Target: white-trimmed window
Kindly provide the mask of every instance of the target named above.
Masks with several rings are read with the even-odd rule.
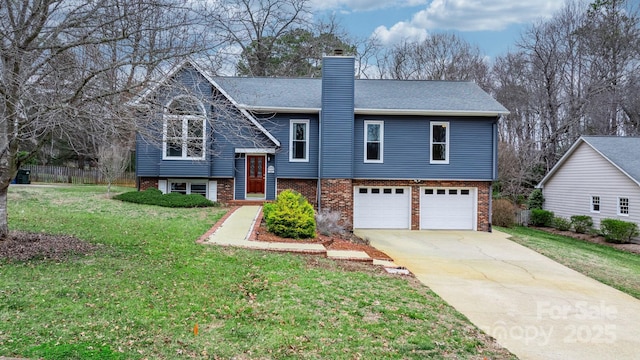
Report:
[[[384,121],[375,121],[371,120],[364,122],[364,162],[379,163],[383,163],[384,135]]]
[[[289,160],[292,162],[309,162],[309,120],[290,120],[290,143]]]
[[[167,192],[170,193],[193,194],[198,194],[207,197],[207,180],[177,180],[173,179],[169,181]]]
[[[449,122],[431,122],[430,127],[430,163],[435,164],[449,164]]]
[[[174,98],[166,105],[164,113],[163,130],[163,159],[205,159],[206,112],[202,103],[198,100],[188,96],[180,96]]]
[[[592,196],[591,199],[591,212],[598,213],[600,212],[600,196]]]
[[[625,197],[619,197],[618,200],[618,215],[627,216],[629,215],[629,198]]]

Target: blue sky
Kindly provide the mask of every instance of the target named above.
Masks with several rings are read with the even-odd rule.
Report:
[[[312,0],[315,14],[335,14],[342,25],[353,35],[363,39],[375,34],[384,45],[391,45],[403,39],[422,39],[432,32],[456,32],[470,43],[478,46],[483,54],[491,58],[504,54],[511,49],[515,49],[515,43],[519,38],[522,30],[536,21],[550,17],[563,6],[566,0]]]

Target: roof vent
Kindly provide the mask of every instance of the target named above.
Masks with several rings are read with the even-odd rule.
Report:
[[[334,49],[334,51],[333,51],[335,56],[342,56],[344,54],[344,50],[342,49]]]

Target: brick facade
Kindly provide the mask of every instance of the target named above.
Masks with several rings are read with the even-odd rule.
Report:
[[[277,178],[277,186],[276,193],[279,194],[283,191],[289,189],[293,190],[301,194],[317,209],[317,180],[313,179],[287,179]]]
[[[321,194],[320,199],[321,205],[321,209],[326,209],[332,211],[337,211],[341,212],[344,225],[351,229],[353,222],[353,183],[351,179],[321,179]]]
[[[229,178],[227,179],[214,179],[217,183],[217,201],[220,203],[226,204],[233,200],[234,200],[234,178]]]
[[[142,191],[146,190],[150,188],[158,188],[158,178],[140,177],[138,180],[138,186],[140,191]]]

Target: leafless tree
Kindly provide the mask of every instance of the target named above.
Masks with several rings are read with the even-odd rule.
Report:
[[[115,180],[123,174],[130,162],[130,155],[129,146],[115,142],[108,143],[105,143],[98,147],[97,158],[99,171],[107,182],[107,197],[110,197],[111,193],[111,187]]]
[[[398,79],[445,80],[474,80],[482,87],[486,89],[488,84],[489,67],[477,46],[473,46],[457,35],[450,33],[433,33],[423,42],[404,42],[395,46],[389,52],[385,66],[386,71],[391,78]]]
[[[138,1],[132,0],[75,1],[71,0],[26,0],[22,1],[3,1],[0,7],[0,159],[0,239],[4,239],[8,233],[7,218],[7,192],[9,184],[20,166],[35,154],[45,143],[55,137],[73,138],[76,134],[112,134],[104,128],[117,128],[119,124],[131,124],[135,119],[129,111],[118,111],[120,118],[104,117],[105,110],[123,106],[130,94],[140,90],[155,71],[169,60],[189,54],[201,52],[210,42],[203,38],[202,23],[198,17],[199,12],[169,0]]]
[[[309,0],[226,0],[219,3],[220,7],[211,11],[208,17],[210,28],[223,36],[228,46],[239,48],[244,54],[250,54],[247,58],[247,72],[253,76],[270,76],[269,69],[269,60],[272,56],[278,41],[281,37],[295,29],[310,30],[309,25],[311,17]]]

